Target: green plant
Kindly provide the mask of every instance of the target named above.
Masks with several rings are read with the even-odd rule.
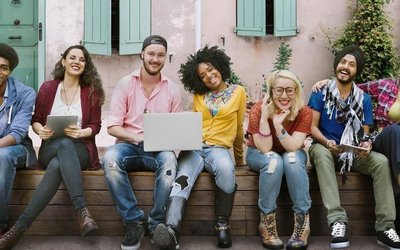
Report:
[[[352,44],[359,46],[364,52],[366,64],[365,68],[361,75],[357,77],[357,82],[362,82],[389,77],[397,77],[400,67],[400,59],[395,48],[393,36],[389,33],[392,29],[393,25],[392,21],[383,10],[390,0],[357,0],[357,6],[353,11],[353,18],[349,20],[344,28],[343,32],[339,38],[335,39],[328,38],[328,42],[330,43],[332,52],[337,51],[346,46]]]
[[[279,47],[275,63],[272,71],[279,70],[289,70],[290,61],[292,54],[292,48],[290,48],[289,44],[284,43],[286,42],[281,42],[280,46]]]
[[[293,49],[289,47],[291,46],[285,42],[281,42],[278,50],[276,59],[273,65],[274,65],[272,71],[281,70],[289,70],[290,61],[292,54]],[[264,92],[268,92],[268,85],[264,80],[264,82],[261,87],[262,91]]]

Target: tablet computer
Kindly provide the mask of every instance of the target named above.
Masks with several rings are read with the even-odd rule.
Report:
[[[347,151],[359,150],[360,151],[368,151],[369,149],[353,145],[347,144],[340,144],[339,147]]]
[[[76,115],[47,115],[46,127],[54,131],[54,136],[56,137],[63,136],[64,134],[64,129],[71,125],[77,124],[78,116]]]

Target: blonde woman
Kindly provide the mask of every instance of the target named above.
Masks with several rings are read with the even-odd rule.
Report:
[[[259,194],[260,222],[259,227],[264,247],[271,249],[283,249],[283,244],[277,233],[277,227],[275,218],[277,205],[276,200],[280,191],[283,175],[285,175],[290,195],[294,204],[293,208],[295,221],[293,234],[290,238],[286,249],[307,249],[309,230],[309,210],[311,206],[311,201],[309,193],[309,182],[306,170],[307,156],[302,148],[306,136],[311,133],[312,111],[304,105],[303,95],[301,83],[293,73],[285,70],[272,72],[267,81],[269,88],[263,99],[255,104],[250,111],[247,133],[250,134],[246,159],[247,163],[251,169],[260,172],[259,181]]]

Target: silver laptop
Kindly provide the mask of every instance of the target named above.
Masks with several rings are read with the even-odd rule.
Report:
[[[202,116],[200,112],[180,112],[176,113],[150,113],[144,114],[144,123],[143,127],[144,133],[144,151],[148,152],[157,151],[180,150],[194,150],[202,148]]]

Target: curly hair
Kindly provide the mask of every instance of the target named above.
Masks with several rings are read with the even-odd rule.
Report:
[[[2,57],[7,60],[8,60],[10,68],[10,71],[14,71],[12,70],[17,66],[19,62],[19,58],[17,52],[10,46],[4,43],[0,43],[0,57]]]
[[[226,55],[224,51],[216,46],[208,47],[207,44],[204,48],[191,55],[188,56],[185,64],[181,64],[180,68],[178,72],[180,80],[183,84],[185,89],[189,92],[195,94],[205,94],[210,90],[206,86],[202,81],[197,73],[197,68],[200,63],[212,64],[220,73],[223,81],[229,80],[231,73],[231,58]]]
[[[97,70],[96,66],[95,66],[89,53],[86,48],[82,45],[74,45],[67,48],[62,55],[61,59],[56,63],[52,74],[55,80],[63,80],[65,75],[65,69],[62,64],[62,60],[65,60],[67,56],[72,49],[78,49],[82,51],[84,55],[85,59],[85,67],[83,72],[80,76],[80,80],[79,82],[81,86],[89,86],[91,90],[92,95],[92,91],[96,91],[99,95],[100,106],[104,103],[105,98],[105,94],[102,83],[102,80]]]

